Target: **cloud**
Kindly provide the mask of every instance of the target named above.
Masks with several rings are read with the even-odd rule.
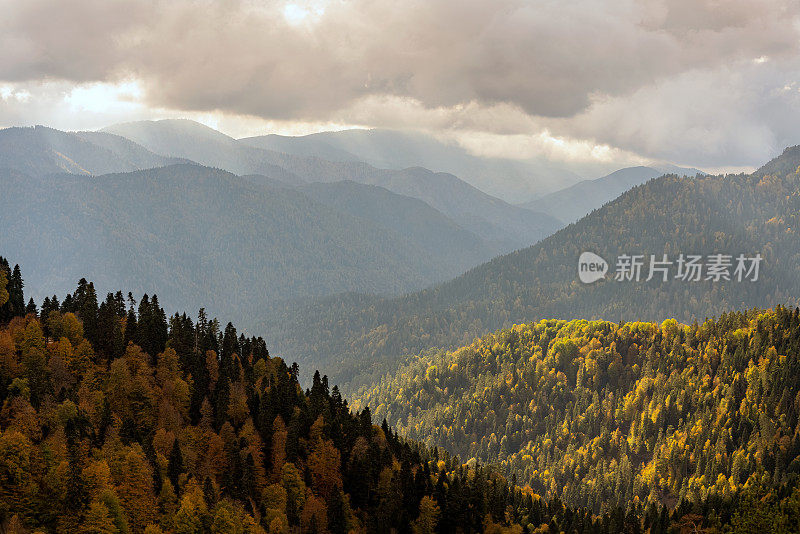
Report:
[[[80,84],[137,82],[142,105],[152,108],[248,116],[272,121],[341,122],[349,117],[366,126],[427,124],[496,134],[563,137],[578,136],[578,142],[638,153],[646,157],[700,158],[712,165],[731,155],[751,162],[797,131],[770,108],[785,101],[770,92],[793,81],[784,67],[798,57],[800,6],[793,0],[572,0],[407,0],[321,0],[317,1],[193,0],[0,0],[0,83],[64,82]],[[763,129],[734,139],[733,126]],[[769,112],[771,119],[754,120],[754,113]],[[685,142],[678,141],[676,128],[684,129]],[[733,112],[724,106],[750,106]],[[743,153],[736,145],[752,142]]]
[[[793,80],[800,80],[800,60],[777,63],[765,62],[748,62],[706,71],[690,71],[661,82],[644,86],[624,97],[597,97],[585,111],[569,119],[552,121],[550,127],[580,138],[591,138],[658,159],[701,166],[723,166],[742,167],[757,165],[778,154],[787,146],[800,144],[800,85]]]

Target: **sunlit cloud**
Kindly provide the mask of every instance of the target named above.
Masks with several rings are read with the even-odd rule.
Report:
[[[31,99],[31,94],[29,91],[16,89],[11,85],[0,86],[0,98],[5,102],[15,101],[19,103],[26,103]]]
[[[119,83],[101,83],[85,84],[76,86],[65,96],[64,101],[75,111],[86,111],[96,113],[108,113],[142,111],[147,108],[142,101],[143,92],[137,81],[126,81]]]
[[[800,140],[800,117],[796,103],[800,41],[800,4],[791,0],[728,0],[723,11],[716,0],[525,1],[419,0],[291,0],[274,2],[205,0],[200,10],[195,0],[115,1],[0,0],[0,125],[40,122],[67,129],[98,128],[116,121],[178,117],[194,118],[236,137],[267,133],[301,134],[354,127],[415,129],[459,142],[476,153],[521,159],[540,157],[578,167],[588,162],[604,165],[666,160],[692,166],[753,166]]]
[[[307,2],[304,4],[294,2],[286,3],[283,9],[283,15],[285,19],[290,25],[297,26],[318,22],[325,11],[325,5],[321,2]]]

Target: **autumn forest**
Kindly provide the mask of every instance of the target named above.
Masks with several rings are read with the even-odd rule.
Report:
[[[694,526],[708,531],[751,532],[755,525],[777,532],[793,532],[800,520],[800,490],[794,490],[800,466],[797,375],[800,314],[783,308],[729,315],[700,325],[547,321],[496,333],[452,354],[430,354],[367,394],[354,409],[318,371],[306,391],[298,384],[298,368],[270,355],[263,338],[245,336],[199,311],[196,321],[184,314],[167,317],[157,297],[110,294],[99,302],[93,284],[82,279],[73,293],[25,303],[21,270],[3,258],[0,273],[0,519],[4,532],[167,533],[356,532],[677,532]],[[506,419],[504,435],[497,437],[498,419]],[[400,437],[387,420],[409,437]]]

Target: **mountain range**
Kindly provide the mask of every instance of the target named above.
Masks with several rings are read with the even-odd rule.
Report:
[[[173,157],[185,158],[204,165],[221,168],[237,174],[264,174],[290,183],[335,182],[345,180],[380,186],[399,194],[420,199],[481,237],[498,243],[500,249],[507,251],[529,245],[550,234],[560,226],[560,222],[553,217],[515,206],[489,195],[450,173],[434,172],[419,166],[408,167],[399,170],[378,168],[361,161],[345,161],[329,160],[313,155],[278,152],[250,139],[239,141],[198,123],[184,120],[162,120],[121,124],[109,127],[103,131],[123,136],[150,150]],[[273,167],[282,168],[283,175],[270,172]]]
[[[95,132],[69,133],[41,126],[30,128],[14,127],[0,130],[0,168],[12,169],[34,176],[56,173],[65,173],[85,175],[97,175],[115,172],[123,172],[163,166],[184,161],[180,159],[158,155],[123,137]]]
[[[795,146],[753,174],[687,177],[667,175],[636,187],[536,245],[494,259],[449,282],[405,296],[387,298],[364,294],[348,294],[281,310],[264,326],[282,325],[270,331],[276,345],[286,356],[325,366],[338,381],[353,389],[376,381],[383,374],[396,368],[407,357],[435,347],[456,348],[491,330],[546,318],[595,318],[613,321],[677,319],[689,323],[719,314],[719,310],[798,303],[800,252],[800,239],[796,231],[800,209],[800,151]],[[592,285],[581,284],[577,278],[578,257],[587,250],[609,260],[612,273],[618,256],[638,254],[660,258],[665,254],[675,262],[680,254],[763,256],[759,280],[751,283],[721,280],[681,281],[674,278],[618,282],[610,275]]]
[[[420,201],[394,194],[382,188],[349,182],[306,185],[302,190],[260,183],[220,170],[192,164],[180,164],[147,170],[94,176],[57,174],[37,177],[6,169],[0,171],[3,194],[0,203],[0,223],[5,230],[0,238],[0,248],[28,264],[28,286],[32,295],[41,300],[43,286],[62,291],[74,284],[75,274],[84,271],[104,289],[116,280],[137,292],[158,292],[166,305],[196,307],[208,301],[213,312],[239,318],[250,317],[280,301],[363,289],[381,294],[401,293],[449,278],[496,253],[487,243]],[[240,290],[238,299],[229,298],[232,290]]]
[[[581,177],[571,171],[548,162],[533,160],[518,160],[475,156],[456,144],[443,142],[429,135],[418,132],[375,129],[352,129],[335,132],[324,132],[303,136],[294,137],[271,135],[241,139],[243,143],[259,148],[306,156],[315,156],[334,161],[350,162],[362,161],[379,168],[399,170],[410,167],[424,167],[439,172],[454,174],[480,190],[511,203],[517,203],[522,199],[534,199],[580,181]]]
[[[42,126],[0,130],[0,163],[3,191],[1,223],[14,231],[2,235],[0,249],[19,257],[29,266],[27,285],[37,299],[46,286],[64,292],[84,272],[104,287],[121,281],[137,291],[161,291],[163,302],[193,306],[210,301],[218,312],[252,319],[256,311],[286,300],[325,296],[344,291],[367,291],[382,294],[404,293],[450,278],[500,253],[537,241],[558,227],[556,219],[504,203],[447,174],[438,174],[419,168],[388,172],[357,162],[344,165],[312,157],[304,158],[251,148],[202,125],[184,120],[120,126],[127,134],[168,155],[160,155],[123,136],[107,132],[63,132]],[[225,297],[223,288],[247,283],[246,303]],[[36,254],[36,245],[48,240],[51,256]],[[242,178],[221,170],[222,166],[243,174]],[[275,164],[276,160],[300,173],[303,177]],[[363,182],[335,179],[353,175]],[[198,165],[191,158],[219,168]]]
[[[162,302],[192,307],[211,302],[210,310],[237,319],[250,328],[263,327],[274,336],[276,348],[305,363],[335,360],[330,372],[345,384],[386,372],[396,359],[432,347],[461,343],[512,320],[565,309],[562,296],[573,294],[572,278],[563,279],[563,255],[551,247],[593,246],[623,232],[604,208],[534,248],[502,256],[447,283],[413,292],[453,278],[493,257],[536,243],[562,226],[568,210],[554,198],[540,206],[547,214],[507,203],[476,188],[452,174],[415,167],[396,169],[374,167],[359,157],[386,164],[420,160],[413,149],[425,138],[376,131],[287,138],[272,137],[237,140],[193,121],[171,120],[119,124],[97,132],[62,132],[45,127],[0,130],[0,160],[4,190],[2,223],[15,231],[4,234],[0,247],[28,265],[28,288],[39,299],[44,286],[65,292],[77,276],[90,275],[101,287],[121,283],[136,291],[162,293]],[[653,177],[660,169],[634,167],[595,181],[580,183],[561,194],[565,199],[577,195],[598,204],[621,189]],[[452,147],[433,146],[426,157],[457,158]],[[44,239],[51,244],[49,257],[36,255],[36,246]],[[386,144],[394,139],[399,147],[392,161],[378,159],[392,153]],[[556,297],[544,309],[541,304],[551,290]],[[635,201],[629,208],[636,215],[644,208]],[[229,296],[231,288],[241,296],[235,301]],[[586,201],[580,210],[594,207]]]

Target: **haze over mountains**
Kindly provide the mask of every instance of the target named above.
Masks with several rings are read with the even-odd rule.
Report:
[[[331,183],[317,183],[300,186],[297,190],[312,199],[333,209],[345,212],[355,217],[366,219],[407,238],[413,242],[425,252],[436,256],[444,253],[447,257],[454,259],[456,264],[465,265],[477,258],[495,254],[499,248],[489,248],[489,241],[481,239],[417,198],[400,195],[378,186],[366,185],[350,181]],[[464,257],[459,261],[459,255]]]
[[[98,132],[62,132],[45,127],[0,130],[0,158],[4,193],[0,223],[14,231],[5,233],[0,249],[26,264],[28,291],[40,300],[43,290],[68,291],[78,277],[89,276],[102,287],[128,286],[133,292],[158,292],[164,304],[190,308],[204,305],[249,327],[266,327],[287,357],[317,364],[329,357],[339,362],[329,368],[339,379],[350,380],[365,354],[374,356],[373,374],[401,355],[466,339],[501,325],[519,309],[534,310],[531,299],[509,282],[524,269],[512,257],[500,258],[444,286],[392,300],[396,296],[449,280],[500,254],[523,248],[549,235],[582,210],[592,210],[620,191],[660,172],[649,168],[626,169],[599,180],[581,182],[543,203],[540,212],[507,203],[446,172],[434,172],[423,167],[378,168],[361,159],[388,166],[423,160],[442,166],[456,162],[466,168],[480,160],[445,144],[426,146],[427,137],[382,131],[335,132],[297,138],[271,136],[237,140],[193,121],[171,120],[119,124]],[[557,275],[557,254],[540,267],[543,279]],[[38,253],[43,238],[49,241],[46,253]],[[556,287],[535,289],[542,295]],[[499,172],[497,160],[488,166]],[[306,336],[304,328],[318,329]]]
[[[451,174],[431,171],[418,166],[397,170],[377,168],[360,161],[332,161],[313,155],[295,155],[252,146],[253,140],[238,141],[198,123],[184,120],[165,120],[128,123],[107,127],[104,131],[121,135],[153,151],[191,160],[201,164],[225,169],[236,174],[265,174],[289,183],[351,181],[380,186],[396,193],[420,199],[486,240],[499,242],[499,248],[508,251],[531,244],[548,235],[560,226],[560,222],[553,217],[517,207],[489,195]],[[281,170],[274,172],[275,166]]]
[[[41,126],[30,128],[8,128],[0,131],[0,168],[7,168],[33,175],[39,175],[63,172],[74,174],[97,175],[113,172],[122,172],[169,165],[183,160],[158,155],[122,137],[104,133],[90,132],[68,133]]]
[[[693,176],[704,173],[698,170],[673,166],[654,167],[638,166],[618,170],[606,176],[592,180],[585,180],[537,199],[519,205],[537,212],[549,214],[566,224],[574,222],[609,201],[614,199],[626,191],[651,179],[669,173]]]
[[[247,138],[240,140],[250,146],[300,155],[321,157],[335,161],[362,161],[376,167],[397,170],[413,166],[419,166],[456,175],[482,191],[512,203],[541,196],[560,189],[581,180],[579,176],[555,165],[542,162],[479,157],[473,155],[457,145],[444,143],[431,136],[416,132],[394,131],[377,129],[363,130],[354,129],[336,132],[325,132],[298,137],[271,135]]]
[[[138,292],[159,292],[164,304],[191,308],[210,304],[214,311],[254,325],[259,310],[287,300],[324,296],[352,290],[387,295],[408,292],[448,279],[498,254],[536,241],[558,228],[556,219],[508,204],[482,192],[451,175],[415,168],[396,171],[377,169],[361,162],[339,163],[252,148],[190,120],[120,126],[127,134],[168,155],[158,154],[125,137],[107,132],[64,132],[44,127],[0,130],[0,171],[3,187],[1,224],[12,231],[3,233],[0,249],[26,263],[28,291],[39,300],[45,291],[66,291],[83,275],[96,280],[101,289],[121,283]],[[238,286],[240,297],[234,301],[228,292]],[[246,176],[238,177],[220,169],[228,168]],[[350,175],[363,181],[337,180]],[[215,168],[197,165],[195,159]]]
[[[420,201],[377,188],[353,183],[308,185],[304,192],[256,183],[217,169],[187,164],[97,177],[58,175],[34,177],[10,170],[0,170],[4,192],[0,205],[0,223],[5,229],[0,246],[28,264],[30,294],[41,300],[40,287],[69,288],[77,272],[84,271],[104,289],[118,279],[137,292],[158,292],[165,304],[191,308],[209,304],[215,312],[242,319],[283,300],[357,290],[386,294],[404,292],[452,277],[495,254],[485,242]],[[346,197],[351,211],[313,200],[314,195],[329,201],[337,195]],[[358,210],[358,205],[371,205],[374,211]],[[229,297],[238,288],[238,299]]]
[[[492,260],[447,283],[396,299],[354,294],[328,298],[313,305],[288,310],[265,325],[292,325],[271,331],[277,347],[288,356],[326,366],[339,383],[346,383],[351,390],[377,380],[383,373],[393,370],[406,357],[434,347],[453,348],[470,343],[474,338],[494,329],[545,318],[625,320],[663,320],[671,317],[689,323],[719,314],[723,310],[780,304],[797,305],[800,292],[800,238],[796,231],[800,209],[800,149],[794,146],[753,174],[691,177],[664,176],[637,187],[534,246]],[[656,280],[635,282],[616,282],[611,276],[587,286],[577,280],[577,260],[583,251],[593,251],[609,261],[613,272],[615,258],[623,254],[668,254],[674,262],[678,254],[760,254],[764,257],[758,282]]]

